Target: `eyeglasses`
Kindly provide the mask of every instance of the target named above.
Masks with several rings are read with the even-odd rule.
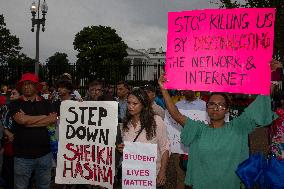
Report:
[[[214,102],[209,102],[207,103],[207,107],[208,109],[221,110],[226,110],[227,109],[227,105],[225,104],[218,104]]]

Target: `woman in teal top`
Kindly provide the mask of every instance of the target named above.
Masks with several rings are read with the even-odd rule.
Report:
[[[271,110],[271,98],[268,96],[258,96],[252,104],[237,118],[227,123],[224,121],[225,115],[229,110],[229,99],[224,93],[213,93],[209,98],[207,105],[207,110],[210,120],[210,124],[206,124],[202,122],[192,120],[181,114],[172,102],[168,93],[163,87],[164,79],[162,75],[159,80],[159,84],[168,110],[174,120],[184,127],[181,133],[181,141],[186,145],[190,145],[189,156],[185,181],[185,185],[192,185],[194,189],[240,189],[240,180],[235,172],[239,164],[243,161],[248,158],[248,134],[252,132],[256,126],[267,126],[277,117]],[[275,65],[271,65],[272,70],[280,65]]]

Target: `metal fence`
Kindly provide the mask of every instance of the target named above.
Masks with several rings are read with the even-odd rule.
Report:
[[[57,67],[40,66],[39,76],[41,81],[46,81],[51,85],[55,85],[61,74],[65,73],[69,73],[72,77],[73,83],[80,92],[84,93],[87,89],[88,83],[95,79],[101,80],[108,84],[115,85],[122,80],[127,81],[130,85],[135,86],[140,86],[145,84],[151,82],[155,83],[159,77],[161,72],[164,68],[164,64],[155,64],[147,62],[131,65],[127,68],[121,68],[117,65],[108,64],[104,67],[100,67],[99,71],[98,70],[90,71],[88,75],[83,72],[80,72],[79,66],[75,64],[69,64],[68,68],[60,71]],[[11,85],[15,85],[20,78],[23,73],[34,72],[34,67],[24,66],[12,66],[2,65],[0,68],[0,84]],[[120,73],[123,71],[120,69],[128,69],[128,73],[126,76],[127,71],[123,70],[124,75]],[[102,73],[98,79],[96,72],[98,72]]]

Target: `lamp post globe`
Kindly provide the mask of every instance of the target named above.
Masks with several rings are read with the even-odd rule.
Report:
[[[34,32],[35,25],[36,27],[36,54],[35,61],[36,59],[35,68],[35,74],[37,74],[38,76],[39,70],[39,37],[40,27],[42,24],[42,32],[46,31],[45,30],[45,22],[46,18],[45,17],[47,13],[48,9],[48,7],[46,1],[44,0],[42,4],[41,5],[41,0],[38,0],[38,1],[37,5],[35,1],[31,4],[30,10],[32,15],[32,20],[31,18],[32,23],[32,27],[31,31]],[[40,9],[41,7],[42,16],[40,19]]]

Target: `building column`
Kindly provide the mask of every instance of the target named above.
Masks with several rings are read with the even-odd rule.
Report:
[[[130,74],[130,80],[134,81],[133,80],[134,70],[134,58],[132,58],[131,61],[131,68],[130,72],[131,76]]]

